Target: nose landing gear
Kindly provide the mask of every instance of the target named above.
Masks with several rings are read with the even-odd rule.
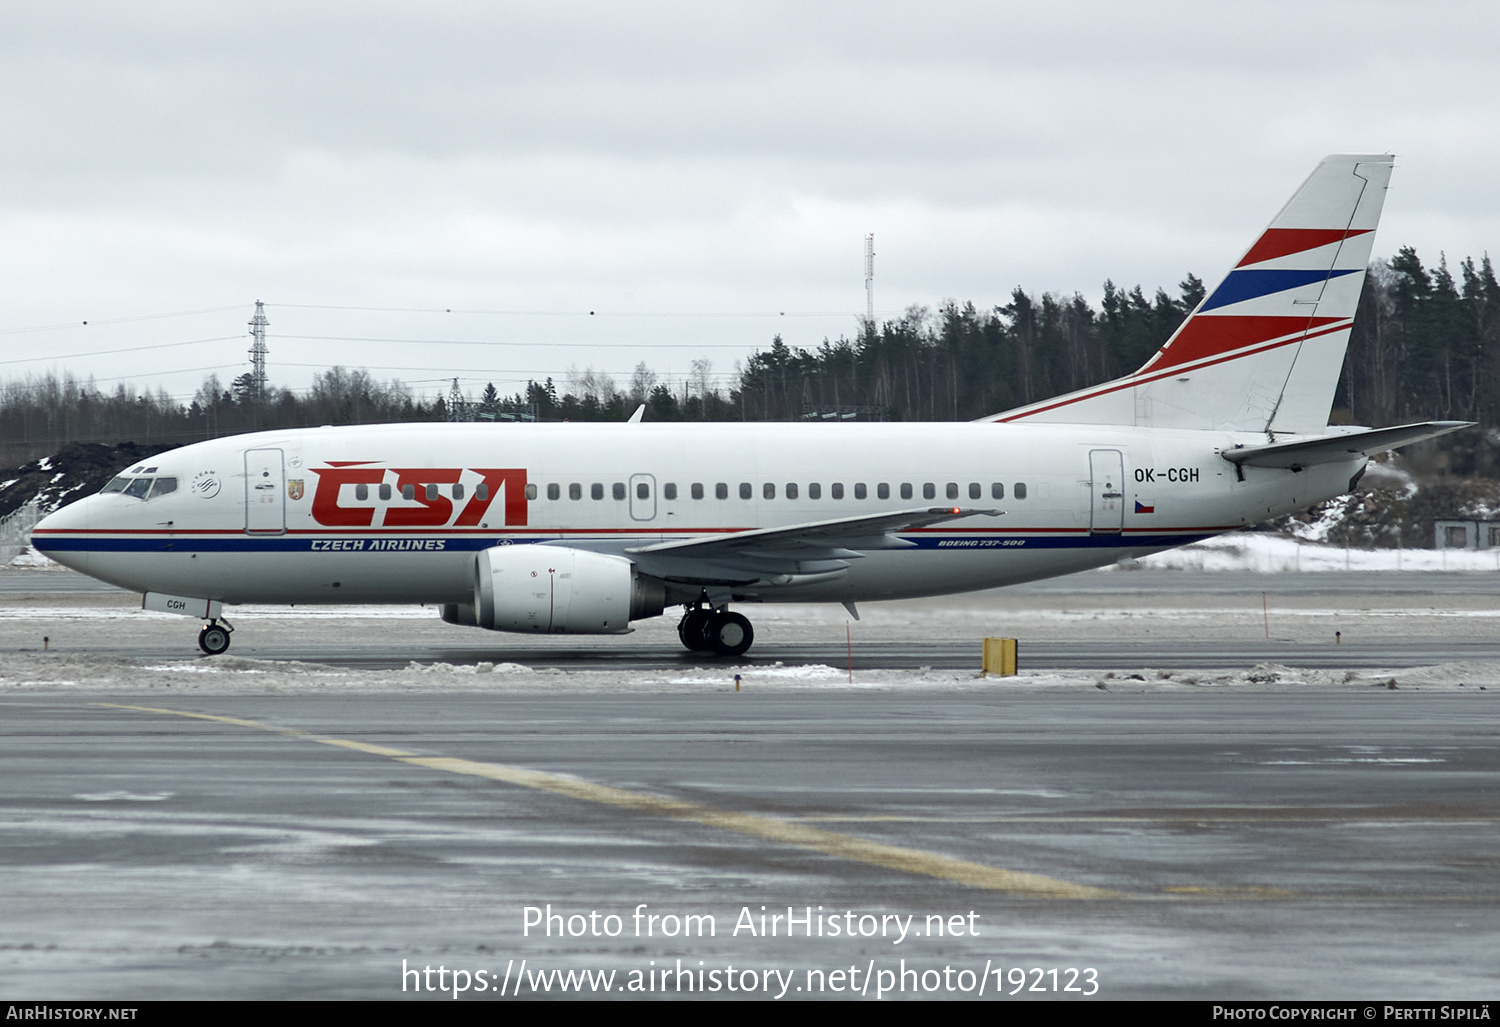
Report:
[[[755,636],[750,621],[742,615],[723,609],[716,610],[696,605],[686,606],[684,615],[678,626],[679,637],[685,647],[692,651],[711,651],[721,656],[740,656],[750,648]]]
[[[200,632],[197,642],[200,649],[207,655],[217,655],[227,651],[230,645],[230,636],[233,629],[227,620],[217,619],[206,624]]]

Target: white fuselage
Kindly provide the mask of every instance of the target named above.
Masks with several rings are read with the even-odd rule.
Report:
[[[899,533],[907,548],[870,550],[836,574],[738,584],[733,597],[753,601],[866,601],[967,591],[1073,572],[1215,535],[1311,505],[1346,491],[1365,457],[1305,469],[1238,468],[1217,454],[1228,445],[1265,443],[1265,435],[1084,425],[965,423],[941,424],[576,424],[411,424],[274,431],[204,442],[162,454],[122,473],[126,477],[176,478],[176,490],[147,499],[120,492],[97,494],[61,509],[37,527],[35,545],[64,564],[128,589],[236,603],[469,603],[474,595],[476,553],[499,544],[546,543],[617,554],[651,543],[935,506],[998,511]]]

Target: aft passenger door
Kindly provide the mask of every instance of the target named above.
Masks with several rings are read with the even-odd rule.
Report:
[[[1119,450],[1092,450],[1089,455],[1091,478],[1091,531],[1096,534],[1107,533],[1121,533],[1123,526],[1123,456]]]
[[[281,534],[285,532],[285,487],[283,465],[283,451],[279,449],[253,449],[245,452],[245,478],[246,532],[250,534]]]

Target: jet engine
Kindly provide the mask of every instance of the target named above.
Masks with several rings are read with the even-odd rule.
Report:
[[[474,605],[456,604],[443,610],[443,620],[501,631],[537,633],[610,634],[627,632],[629,621],[660,615],[665,607],[665,582],[639,573],[631,561],[622,557],[559,546],[524,544],[488,548],[477,555]]]

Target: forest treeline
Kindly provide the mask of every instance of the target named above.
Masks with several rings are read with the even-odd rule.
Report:
[[[380,382],[361,369],[330,368],[302,395],[274,387],[257,396],[247,374],[226,386],[211,376],[186,405],[160,390],[139,392],[123,385],[108,393],[70,375],[30,377],[0,384],[0,466],[13,466],[75,442],[179,444],[256,429],[336,424],[458,419],[623,420],[642,402],[651,420],[967,420],[1118,377],[1140,367],[1203,298],[1204,283],[1191,273],[1171,293],[1123,289],[1107,281],[1098,308],[1079,294],[1034,296],[1017,287],[1007,303],[980,311],[972,303],[910,308],[903,316],[809,349],[787,346],[779,336],[742,362],[728,387],[720,387],[707,360],[695,362],[687,378],[665,382],[642,362],[623,384],[592,370],[574,372],[562,383],[530,381],[525,392],[504,397],[490,384],[478,398],[419,397],[399,381]],[[1376,426],[1426,418],[1477,420],[1483,427],[1500,426],[1500,286],[1489,258],[1462,260],[1455,274],[1443,256],[1430,268],[1407,246],[1389,260],[1373,263],[1367,276],[1336,400],[1335,420]],[[1485,430],[1449,437],[1448,471],[1500,477],[1500,462]]]

